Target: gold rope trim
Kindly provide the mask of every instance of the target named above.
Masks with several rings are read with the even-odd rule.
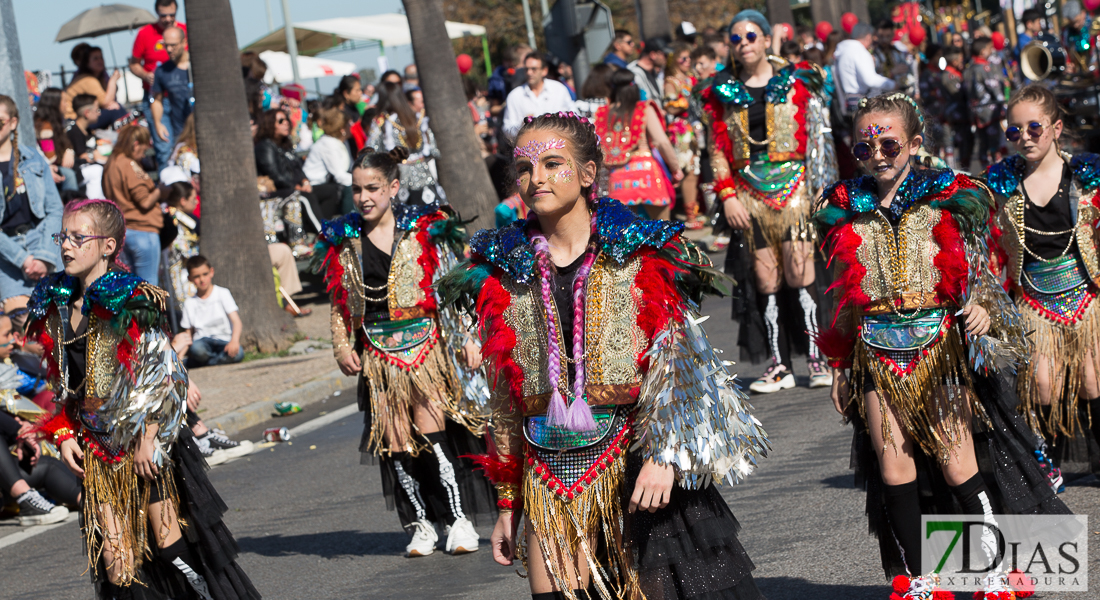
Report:
[[[1030,336],[1034,349],[1027,374],[1018,379],[1018,390],[1025,418],[1034,430],[1065,434],[1072,438],[1079,433],[1078,401],[1083,382],[1082,374],[1086,359],[1090,354],[1094,372],[1100,374],[1100,313],[1095,297],[1080,320],[1074,325],[1057,324],[1044,317],[1033,307],[1026,302],[1017,302],[1024,329],[1032,332]],[[1045,362],[1049,367],[1051,418],[1045,421],[1037,408],[1041,405],[1039,387],[1036,383],[1037,371]]]
[[[435,339],[435,344],[418,367],[406,368],[387,361],[382,352],[369,345],[361,354],[363,375],[369,387],[372,416],[372,424],[369,441],[379,455],[386,456],[391,452],[386,436],[388,424],[393,426],[395,435],[403,437],[398,441],[415,457],[428,446],[421,436],[416,435],[417,429],[412,419],[413,397],[414,390],[433,401],[437,401],[447,418],[465,427],[477,436],[483,433],[485,420],[465,414],[459,409],[459,396],[462,392],[453,366],[444,353],[448,351],[442,341]],[[434,343],[430,340],[423,343]]]
[[[815,233],[809,222],[811,204],[804,178],[790,197],[786,209],[777,210],[768,205],[752,190],[743,185],[736,185],[737,197],[760,228],[766,246],[773,249],[781,271],[783,267],[782,254],[782,243],[789,230],[791,241],[814,241]],[[745,236],[751,252],[757,251],[755,237],[750,229]],[[744,177],[741,173],[737,172],[735,177]]]
[[[170,503],[179,514],[179,500],[170,464],[160,467],[160,473],[155,482],[144,485],[134,470],[133,456],[127,453],[118,463],[108,464],[94,457],[90,445],[85,443],[85,469],[83,506],[84,534],[89,569],[96,574],[96,564],[101,558],[107,538],[111,537],[114,559],[124,561],[118,585],[125,587],[135,583],[144,585],[137,576],[144,561],[153,555],[148,543],[148,519],[146,514],[153,484],[158,486],[164,509]],[[118,537],[109,536],[110,529],[105,522],[107,508],[119,525]],[[181,528],[186,524],[179,518]],[[109,569],[111,565],[105,564],[104,569]],[[167,519],[167,514],[163,514],[161,519]],[[167,523],[161,529],[168,530]]]
[[[882,414],[886,414],[888,401],[906,432],[917,442],[925,453],[947,462],[968,431],[953,431],[944,426],[952,421],[966,423],[969,416],[989,422],[981,403],[971,401],[973,386],[967,363],[966,352],[957,329],[951,326],[942,339],[932,345],[908,374],[899,377],[888,364],[879,360],[869,346],[862,342],[857,342],[852,374],[853,393],[859,404],[861,415],[866,422],[866,403],[862,388],[864,373],[869,373],[877,388]],[[897,449],[888,419],[882,418],[882,436],[893,448]]]
[[[616,457],[604,472],[571,501],[548,489],[531,464],[525,467],[523,490],[525,515],[539,545],[545,563],[558,588],[568,600],[578,600],[573,591],[570,575],[581,582],[580,574],[574,566],[574,557],[583,556],[589,567],[592,583],[602,600],[632,599],[645,600],[624,539],[625,534],[622,498],[625,479],[626,452]],[[602,533],[608,553],[606,568],[598,562],[588,536]]]

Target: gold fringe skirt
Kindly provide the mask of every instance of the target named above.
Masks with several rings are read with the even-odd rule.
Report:
[[[1025,377],[1022,372],[1017,384],[1025,418],[1034,430],[1067,435],[1074,438],[1079,432],[1078,401],[1083,383],[1083,374],[1087,359],[1091,362],[1094,372],[1100,376],[1100,312],[1094,297],[1090,294],[1087,306],[1080,310],[1080,316],[1074,321],[1067,318],[1057,323],[1023,296],[1016,304],[1025,329],[1032,332],[1030,337],[1034,346],[1034,353]],[[1043,418],[1039,410],[1041,404],[1039,387],[1037,383],[1038,371],[1044,367],[1049,371],[1051,412],[1049,420]]]
[[[910,358],[891,351],[884,351],[857,340],[852,371],[852,394],[866,423],[867,409],[864,388],[865,377],[870,377],[877,389],[880,404],[878,408],[885,416],[890,406],[898,418],[899,424],[915,441],[925,453],[946,463],[969,430],[960,430],[949,426],[953,422],[968,425],[971,418],[988,419],[981,404],[974,399],[966,351],[957,328],[952,325],[943,331],[940,338],[916,352],[917,356]],[[882,418],[882,438],[896,449],[889,421]]]
[[[571,580],[581,581],[575,563],[581,560],[588,565],[592,584],[601,600],[644,600],[626,540],[623,510],[627,450],[633,428],[629,422],[617,432],[609,436],[610,442],[573,485],[566,485],[555,475],[550,465],[539,458],[548,452],[528,447],[529,460],[524,472],[523,493],[525,517],[533,532],[546,565],[559,590],[570,600],[577,600]],[[600,535],[607,550],[607,560],[601,565],[592,542]],[[521,559],[526,568],[530,568],[521,548]],[[577,451],[563,451],[559,458]]]
[[[766,247],[772,248],[778,260],[782,256],[781,249],[783,240],[812,242],[815,238],[815,232],[810,222],[812,198],[810,198],[804,175],[790,182],[793,189],[781,192],[779,196],[756,189],[749,180],[750,176],[741,171],[736,171],[733,176],[736,186],[736,196],[751,216],[756,226],[760,228]],[[755,236],[751,232],[745,236],[751,252],[757,251]],[[778,209],[777,198],[786,195],[782,207]]]
[[[133,456],[128,453],[115,463],[107,463],[93,455],[92,445],[85,442],[85,475],[83,483],[83,523],[89,569],[96,574],[96,564],[102,557],[104,546],[109,542],[115,560],[123,560],[123,566],[119,585],[124,587],[136,583],[141,584],[138,574],[144,561],[153,556],[148,541],[148,508],[152,488],[156,486],[163,503],[171,503],[179,514],[179,501],[171,464],[166,462],[159,470],[159,474],[155,482],[146,481],[135,474]],[[185,526],[185,522],[177,518],[181,527]],[[104,563],[104,569],[110,568],[110,564]],[[168,513],[160,515],[167,520]],[[166,529],[169,524],[165,523],[162,529]]]
[[[448,350],[440,338],[437,326],[431,336],[411,353],[386,352],[367,341],[361,357],[363,375],[369,388],[372,420],[369,442],[379,455],[388,455],[390,451],[389,435],[396,436],[398,443],[414,456],[429,447],[422,436],[418,435],[413,419],[414,393],[433,402],[437,402],[447,418],[465,427],[476,435],[482,435],[485,423],[484,419],[464,413],[459,407],[461,388],[453,365],[445,354]]]

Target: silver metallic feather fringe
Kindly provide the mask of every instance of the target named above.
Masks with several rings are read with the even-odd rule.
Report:
[[[678,469],[680,486],[690,489],[704,488],[712,479],[718,483],[737,483],[752,472],[759,458],[765,457],[770,449],[770,443],[761,423],[750,413],[751,405],[728,368],[732,363],[721,360],[700,325],[708,318],[687,313],[683,326],[661,331],[646,355],[652,362],[641,388],[635,428],[638,434],[632,450],[641,449],[646,457],[661,465],[672,464]]]
[[[987,374],[991,371],[1006,374],[1015,374],[1017,366],[1026,362],[1031,355],[1032,347],[1028,332],[1014,303],[993,273],[989,265],[989,252],[984,239],[979,238],[974,242],[967,244],[966,254],[969,267],[968,282],[962,298],[962,306],[977,304],[987,310],[991,321],[989,331],[984,335],[976,337],[969,333],[966,334],[970,367],[980,373]]]
[[[146,427],[151,424],[159,425],[157,439],[163,449],[175,442],[185,418],[188,378],[186,370],[163,332],[156,330],[143,333],[134,348],[134,371],[132,375],[124,366],[120,366],[111,385],[111,399],[98,410],[110,425],[112,446],[125,448],[145,434]],[[159,465],[165,457],[162,451],[156,458]]]
[[[490,400],[490,389],[483,368],[469,370],[460,354],[467,340],[471,338],[470,332],[474,330],[473,318],[459,312],[453,303],[442,308],[437,312],[446,348],[446,353],[458,378],[461,396],[458,401],[458,409],[468,416],[486,418],[491,415]],[[459,264],[458,257],[444,245],[440,245],[440,265],[436,272],[440,276],[449,272]],[[438,306],[444,306],[436,292],[436,298]]]

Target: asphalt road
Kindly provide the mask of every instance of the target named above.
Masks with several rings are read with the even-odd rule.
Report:
[[[513,599],[529,597],[526,581],[492,561],[486,543],[492,524],[484,519],[477,526],[483,537],[482,551],[456,558],[442,553],[412,560],[400,556],[407,541],[394,513],[386,512],[377,467],[360,465],[357,447],[362,428],[359,412],[255,455],[214,468],[209,474],[231,509],[226,520],[243,550],[239,560],[265,597],[279,599],[410,598],[456,598]],[[879,567],[877,541],[867,534],[863,492],[855,489],[848,466],[852,430],[841,425],[824,389],[799,388],[753,399],[757,413],[773,440],[774,452],[745,483],[722,491],[742,526],[741,539],[758,567],[755,573],[760,588],[773,600],[817,598],[828,599],[881,600],[891,593]],[[92,597],[76,522],[69,522],[5,547],[3,540],[21,528],[0,522],[0,597],[8,599],[84,599]],[[717,299],[704,306],[712,318],[704,325],[717,346],[727,349],[727,358],[736,358],[736,330],[729,319],[728,303]],[[1077,512],[1089,514],[1097,530],[1100,487],[1092,476],[1071,483],[1062,498]],[[271,421],[268,426],[293,426],[354,402],[354,390],[347,390],[302,414]],[[1090,572],[1098,573],[1100,535],[1093,531]],[[1098,596],[1092,594],[1043,594],[1041,598],[1074,600]],[[762,367],[745,366],[741,374],[746,381],[762,372]],[[804,362],[795,367],[802,387],[806,381]],[[249,433],[258,440],[261,427]]]

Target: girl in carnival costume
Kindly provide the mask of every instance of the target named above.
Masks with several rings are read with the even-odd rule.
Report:
[[[527,569],[533,598],[757,598],[761,596],[750,573],[754,567],[736,537],[738,523],[712,483],[734,483],[745,477],[768,448],[767,438],[726,366],[706,339],[697,314],[699,303],[720,276],[703,253],[681,237],[682,223],[641,219],[616,200],[595,196],[602,154],[594,126],[570,112],[528,117],[519,131],[514,154],[520,192],[534,216],[504,228],[477,232],[471,243],[473,259],[450,273],[440,285],[445,301],[454,301],[475,314],[494,391],[490,453],[479,461],[497,486],[501,513],[491,539],[495,561],[508,566],[518,557]],[[526,516],[525,541],[516,536],[521,516]]]
[[[44,346],[51,387],[58,392],[59,413],[40,425],[40,432],[59,448],[63,461],[83,482],[83,527],[89,565],[98,598],[153,598],[252,599],[260,596],[234,559],[239,548],[221,519],[227,508],[205,475],[206,464],[189,428],[184,423],[188,377],[166,334],[166,292],[115,266],[125,235],[125,221],[119,208],[109,200],[84,200],[65,207],[62,230],[53,237],[60,246],[65,270],[42,279],[31,296],[28,334]]]
[[[435,521],[447,532],[446,551],[456,554],[477,551],[479,538],[469,517],[493,510],[490,485],[458,457],[484,451],[476,437],[484,427],[489,389],[478,369],[481,360],[478,345],[471,340],[454,311],[441,310],[432,286],[465,252],[464,224],[449,206],[395,203],[400,191],[399,167],[409,154],[400,146],[384,153],[367,147],[352,166],[352,192],[357,211],[323,224],[314,256],[330,291],[332,302],[331,326],[336,360],[345,375],[359,375],[359,400],[366,424],[360,448],[365,463],[381,457],[384,490],[390,510],[396,503],[402,525],[412,536],[406,550],[409,557],[432,555],[438,540]]]
[[[1078,399],[1083,400],[1094,436],[1100,441],[1100,385],[1096,376],[1100,371],[1100,310],[1094,301],[1100,280],[1096,224],[1100,221],[1100,156],[1093,154],[1068,155],[1059,151],[1058,139],[1063,129],[1060,109],[1052,92],[1038,85],[1030,85],[1016,92],[1009,102],[1007,137],[1019,152],[989,167],[988,182],[1000,201],[993,231],[1001,263],[1007,267],[1007,282],[1035,346],[1027,371],[1018,379],[1018,391],[1023,403],[1023,413],[1035,430],[1040,431],[1050,445],[1060,435],[1076,436],[1080,431]],[[1052,485],[1057,489],[1061,481],[1059,470],[1051,467]]]
[[[809,223],[812,204],[827,184],[837,179],[835,151],[828,116],[829,99],[824,93],[825,71],[807,61],[796,65],[766,53],[771,43],[771,26],[759,11],[747,10],[738,13],[731,22],[730,41],[741,68],[736,74],[730,68],[717,74],[701,93],[704,122],[710,130],[708,138],[715,188],[728,224],[743,233],[743,243],[731,243],[726,269],[738,282],[734,297],[734,316],[740,320],[739,341],[744,356],[756,363],[768,357],[772,363],[763,376],[749,385],[757,393],[770,393],[795,386],[790,355],[792,344],[807,352],[811,387],[828,387],[831,382],[829,369],[810,340],[817,334],[822,292],[815,284],[814,232]]]
[[[923,119],[914,101],[904,94],[861,99],[855,120],[853,155],[869,175],[840,182],[825,190],[824,206],[815,216],[836,269],[835,297],[838,308],[830,329],[822,331],[817,343],[833,368],[832,398],[837,411],[857,424],[852,454],[858,481],[868,491],[867,510],[872,531],[878,536],[884,569],[894,580],[896,594],[906,598],[928,598],[937,585],[938,575],[921,569],[921,514],[975,514],[995,526],[995,514],[1069,513],[1053,493],[1033,457],[1034,437],[1015,409],[1018,401],[1006,378],[1029,352],[1021,319],[990,270],[986,246],[991,198],[980,182],[949,170],[913,169],[910,160],[922,143]],[[1012,591],[997,564],[983,584],[987,599]],[[997,540],[991,528],[982,528],[981,545],[991,565],[997,556]]]

